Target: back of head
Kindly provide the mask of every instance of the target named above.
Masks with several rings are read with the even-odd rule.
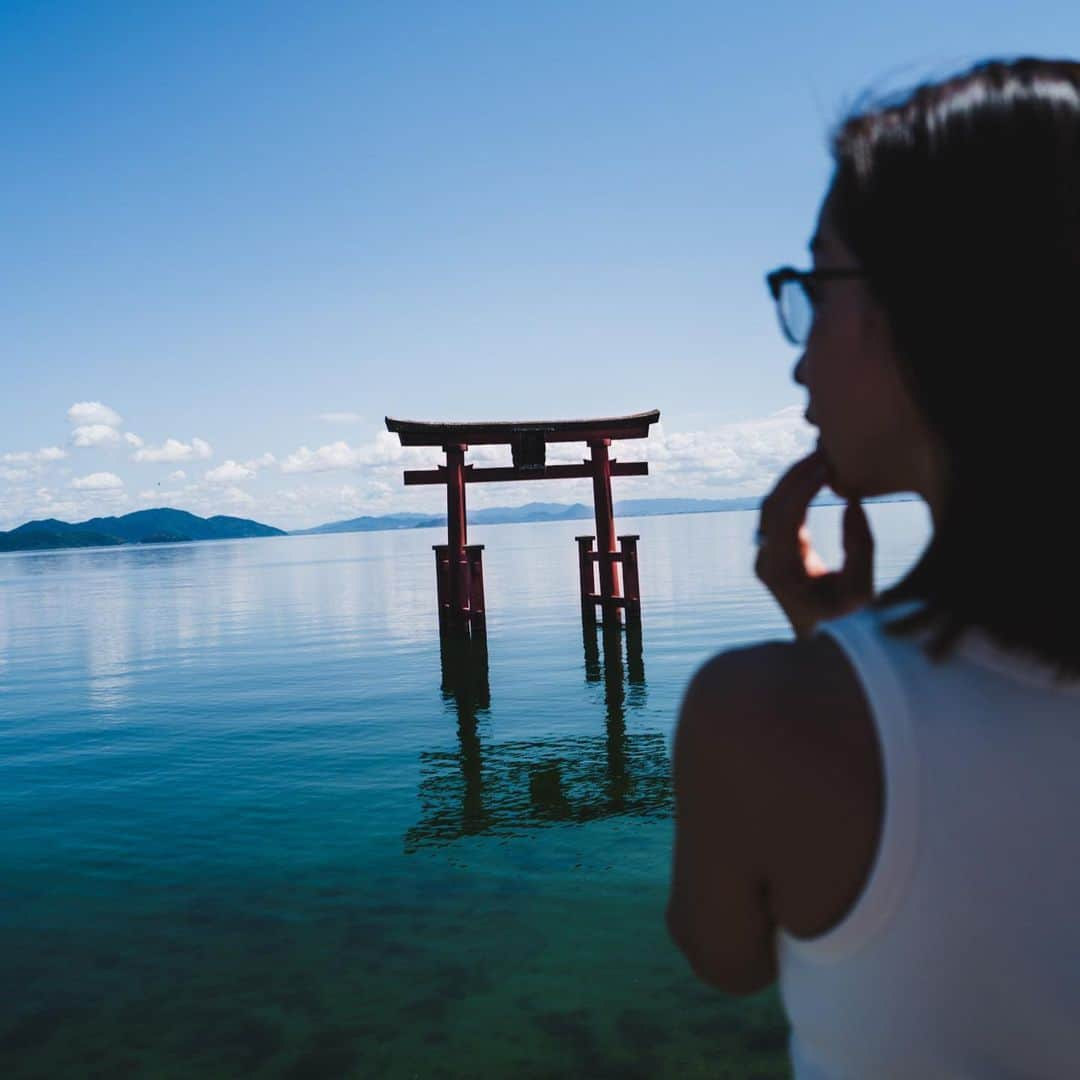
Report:
[[[964,74],[915,88],[901,99],[860,108],[833,132],[833,222],[866,274],[867,284],[887,314],[909,389],[945,449],[948,465],[946,509],[920,562],[903,581],[874,601],[879,606],[915,598],[927,601],[922,616],[896,624],[900,631],[922,625],[934,627],[932,654],[942,656],[968,625],[981,626],[1005,646],[1021,648],[1071,674],[1080,672],[1080,637],[1075,628],[1080,572],[1071,532],[1075,410],[1080,380],[1080,62],[1022,59],[982,62]]]

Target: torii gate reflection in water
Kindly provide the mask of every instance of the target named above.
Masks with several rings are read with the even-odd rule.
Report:
[[[481,743],[480,720],[488,717],[491,703],[485,638],[440,638],[443,698],[455,706],[458,722],[458,747],[420,752],[419,820],[404,835],[405,852],[450,844],[477,834],[517,838],[522,832],[568,822],[581,823],[615,817],[668,820],[673,810],[670,762],[664,735],[657,731],[627,731],[627,711],[645,706],[647,690],[640,635],[631,621],[625,626],[626,664],[621,655],[622,627],[612,624],[602,625],[599,645],[595,627],[583,627],[585,683],[603,685],[604,731]]]
[[[659,410],[626,416],[579,420],[477,423],[423,422],[385,418],[388,430],[399,435],[402,446],[442,446],[447,464],[430,470],[406,470],[404,484],[446,484],[447,491],[448,544],[435,546],[440,634],[455,636],[477,636],[485,633],[482,545],[468,545],[465,488],[468,483],[567,478],[592,478],[596,536],[577,536],[582,613],[592,621],[599,603],[604,624],[620,623],[623,610],[629,622],[640,621],[640,595],[637,556],[637,535],[615,536],[611,476],[648,475],[647,462],[620,463],[608,456],[612,440],[648,437],[650,426],[659,420]],[[470,445],[509,444],[512,455],[512,466],[477,468],[463,460]],[[586,442],[592,455],[581,464],[547,465],[546,446],[550,442]]]

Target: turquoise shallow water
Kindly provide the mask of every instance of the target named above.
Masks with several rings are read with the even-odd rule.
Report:
[[[620,530],[641,534],[642,636],[583,630],[577,600],[576,523],[475,527],[469,540],[486,544],[487,650],[439,647],[430,530],[0,556],[0,1076],[786,1077],[786,1027],[775,990],[740,1000],[698,985],[663,929],[672,833],[668,746],[682,687],[703,659],[730,645],[791,636],[776,605],[752,576],[753,513],[620,520]],[[880,585],[896,579],[929,536],[922,503],[872,505]],[[839,508],[814,508],[810,521],[826,559],[838,558]]]

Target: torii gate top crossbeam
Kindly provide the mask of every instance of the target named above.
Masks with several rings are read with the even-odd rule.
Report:
[[[385,418],[387,429],[399,435],[402,446],[430,446],[498,444],[513,444],[525,436],[542,436],[544,442],[589,442],[604,439],[648,438],[649,427],[659,419],[659,409],[647,412],[608,418],[545,421],[463,422],[426,422]]]

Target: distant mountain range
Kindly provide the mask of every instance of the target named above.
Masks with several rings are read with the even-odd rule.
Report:
[[[762,500],[761,496],[719,500],[671,498],[622,500],[615,503],[614,510],[617,517],[631,517],[747,510],[757,510]],[[470,524],[527,523],[583,519],[590,520],[594,517],[593,507],[581,503],[569,504],[535,502],[516,507],[487,508],[467,511]],[[293,531],[293,535],[301,535],[441,527],[446,526],[446,516],[417,513],[399,513],[380,516],[366,516],[321,525],[310,529]],[[814,500],[813,505],[842,505],[846,501],[834,495],[824,495]],[[872,502],[911,501],[914,497],[903,495],[866,500]]]
[[[568,520],[593,518],[592,508],[583,504],[532,503],[517,507],[476,509],[467,510],[468,521],[472,524],[486,524]],[[378,516],[366,516],[322,525],[304,530],[294,530],[293,535],[394,530],[446,526],[446,515],[403,513]]]
[[[284,531],[250,520],[220,515],[205,519],[181,510],[162,508],[138,511],[118,517],[99,517],[75,524],[49,519],[32,521],[8,532],[0,532],[0,552],[80,547],[89,547],[228,539],[285,535]]]
[[[203,518],[181,510],[162,508],[138,511],[118,517],[100,517],[73,524],[54,519],[34,520],[0,535],[0,552],[247,538],[287,535],[285,531],[248,519],[226,516]],[[758,509],[761,496],[731,499],[633,499],[615,502],[616,517],[633,517]],[[521,506],[469,510],[468,519],[471,524],[528,523],[593,519],[593,507],[582,503],[568,504],[534,502]],[[447,516],[406,512],[379,516],[365,516],[295,531],[290,535],[304,535],[445,527]],[[844,501],[832,494],[815,499],[813,505],[842,505]],[[873,502],[911,501],[913,496],[901,495],[867,500]]]

